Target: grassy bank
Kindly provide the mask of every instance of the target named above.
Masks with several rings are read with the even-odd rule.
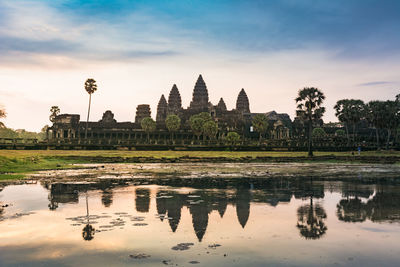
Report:
[[[262,162],[309,162],[306,152],[245,152],[211,151],[117,151],[95,151],[51,150],[0,150],[0,180],[13,179],[22,179],[26,174],[41,170],[71,168],[73,163],[111,162],[197,162],[201,161],[216,162],[238,162],[242,161],[249,162],[253,161]],[[315,156],[311,161],[338,162],[378,162],[389,163],[400,162],[400,152],[382,151],[383,152],[371,151],[367,151],[355,156],[348,152],[315,152]]]
[[[54,158],[47,156],[37,156],[33,154],[29,155],[28,154],[24,155],[14,156],[16,155],[6,155],[2,154],[0,157],[0,180],[21,179],[25,177],[29,173],[42,170],[58,169],[71,168],[72,164],[77,163],[79,161],[68,159],[58,158]]]

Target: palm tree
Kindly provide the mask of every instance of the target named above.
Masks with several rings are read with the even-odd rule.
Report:
[[[95,228],[91,225],[90,226],[89,218],[90,218],[89,214],[88,199],[88,195],[86,191],[86,200],[87,218],[87,222],[86,226],[82,229],[82,236],[85,241],[89,241],[93,239],[94,237],[95,232]]]
[[[254,116],[252,120],[252,125],[255,130],[255,131],[259,133],[259,144],[261,144],[262,136],[263,133],[267,130],[268,126],[268,121],[267,117],[263,114],[258,114]]]
[[[60,108],[57,106],[52,106],[50,110],[50,114],[51,112],[49,119],[52,122],[54,122],[56,117],[60,114]]]
[[[87,134],[89,118],[91,102],[91,96],[97,89],[97,85],[95,80],[91,78],[90,78],[88,79],[87,79],[84,85],[85,89],[89,95],[89,102],[88,111],[86,127],[85,132],[85,138],[87,138]]]
[[[168,130],[171,134],[171,138],[173,141],[174,137],[174,132],[178,131],[181,125],[181,120],[177,115],[171,114],[167,116],[165,123]]]
[[[297,228],[299,229],[301,236],[307,239],[318,239],[322,237],[327,231],[327,227],[324,222],[327,217],[326,213],[322,206],[318,204],[314,204],[311,196],[310,200],[310,204],[302,205],[304,206],[299,207],[297,213],[298,217]]]
[[[322,104],[325,98],[324,94],[317,88],[311,87],[306,87],[298,91],[298,96],[295,100],[297,105],[296,115],[302,118],[308,125],[308,156],[313,156],[312,145],[312,136],[313,124],[321,119],[325,111],[325,107],[322,107]]]
[[[142,119],[141,124],[142,129],[147,133],[147,140],[149,143],[150,139],[149,136],[151,131],[152,132],[155,131],[156,127],[156,123],[151,117],[147,117]]]

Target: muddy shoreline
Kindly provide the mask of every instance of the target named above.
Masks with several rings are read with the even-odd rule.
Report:
[[[54,157],[66,160],[78,161],[84,163],[291,163],[314,162],[334,162],[349,163],[394,164],[400,162],[400,157],[394,156],[357,156],[359,155],[339,156],[331,155],[329,156],[319,156],[309,157],[305,156],[287,157],[275,157],[271,156],[259,157],[261,156],[251,157],[252,156],[235,158],[227,157],[199,157],[185,156],[172,158],[160,157],[162,158],[150,157],[124,157],[82,156],[72,156]]]

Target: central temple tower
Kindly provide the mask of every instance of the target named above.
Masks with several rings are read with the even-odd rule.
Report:
[[[208,109],[208,100],[209,102],[208,95],[208,91],[205,83],[201,74],[200,74],[194,88],[192,102],[191,100],[190,106],[189,108],[200,112],[209,110]]]

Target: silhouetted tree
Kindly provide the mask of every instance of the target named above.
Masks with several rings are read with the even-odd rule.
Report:
[[[313,138],[322,138],[326,136],[326,133],[324,129],[322,128],[321,128],[317,127],[319,128],[314,128],[312,134]]]
[[[307,87],[302,89],[298,91],[298,96],[295,100],[297,105],[296,115],[300,117],[307,123],[308,127],[308,155],[313,157],[312,142],[312,137],[313,123],[321,119],[325,111],[325,108],[321,106],[325,98],[324,94],[318,89],[313,87]]]
[[[146,132],[147,136],[147,140],[149,143],[150,137],[150,133],[155,131],[156,127],[156,122],[150,117],[146,117],[141,120],[141,125],[142,129]]]
[[[168,130],[171,134],[171,139],[174,140],[174,133],[178,131],[181,125],[181,120],[177,115],[171,114],[167,116],[165,123]]]
[[[82,232],[82,236],[85,241],[89,241],[93,239],[94,237],[95,232],[95,228],[92,225],[88,224],[83,228]]]
[[[340,122],[344,123],[346,130],[348,141],[350,140],[348,126],[352,126],[353,136],[353,142],[355,142],[356,130],[356,124],[360,122],[360,120],[364,118],[366,114],[366,106],[362,100],[349,99],[338,100],[334,108],[336,112],[335,114],[338,118]]]
[[[196,134],[198,141],[203,131],[203,120],[200,118],[195,116],[191,116],[193,117],[190,117],[190,125],[192,132],[193,132],[195,136]]]
[[[304,136],[305,134],[305,124],[303,119],[297,116],[296,116],[293,121],[292,125],[293,135],[299,137]]]
[[[113,201],[113,192],[110,190],[103,190],[102,194],[101,201],[104,207],[110,207]]]
[[[203,124],[203,131],[205,135],[211,139],[214,139],[218,132],[218,127],[216,123],[214,121],[210,120]]]
[[[400,124],[400,104],[398,101],[394,101],[388,100],[389,101],[385,101],[385,108],[384,112],[385,114],[385,118],[386,118],[384,122],[385,129],[387,130],[387,134],[386,149],[390,148],[389,147],[390,137],[391,139],[392,135],[393,131],[396,135],[396,131]]]
[[[239,134],[235,132],[228,132],[228,133],[225,138],[226,142],[228,142],[228,144],[233,146],[237,144],[240,140],[240,138],[241,138]]]
[[[82,232],[82,236],[85,241],[89,241],[93,239],[94,237],[95,232],[95,228],[91,225],[90,226],[89,217],[89,211],[88,200],[88,196],[86,192],[86,199],[87,217],[87,223],[85,227],[83,228]]]
[[[318,239],[322,237],[326,233],[327,229],[324,221],[327,217],[326,213],[322,206],[318,204],[313,204],[312,198],[310,198],[310,204],[304,205],[298,208],[297,214],[298,216],[298,220],[297,227],[300,231],[301,236],[307,239]]]
[[[356,197],[357,198],[346,199],[342,199],[337,205],[337,216],[339,220],[347,222],[362,222],[366,220],[368,214],[367,209],[367,205],[361,201],[362,200]]]
[[[380,129],[384,129],[386,125],[387,116],[386,107],[385,108],[386,103],[382,101],[369,101],[367,105],[366,114],[367,120],[375,127],[376,133],[376,137],[377,147],[379,150],[380,146],[380,140],[379,131]]]
[[[252,119],[252,125],[255,131],[259,133],[259,142],[261,145],[262,136],[263,132],[264,134],[268,127],[268,121],[267,117],[263,114],[256,114]]]
[[[87,138],[87,134],[90,111],[91,101],[91,96],[97,89],[97,85],[95,80],[90,78],[88,79],[87,79],[84,85],[86,91],[89,95],[89,101],[88,112],[86,125],[85,134],[85,138]]]
[[[347,134],[346,133],[344,130],[340,129],[339,129],[335,131],[335,136],[342,137],[343,137]]]
[[[211,116],[209,113],[205,112],[201,112],[201,113],[194,115],[190,117],[189,122],[191,129],[193,132],[197,137],[199,140],[200,136],[204,133],[204,127],[203,127],[205,123],[212,120]]]

